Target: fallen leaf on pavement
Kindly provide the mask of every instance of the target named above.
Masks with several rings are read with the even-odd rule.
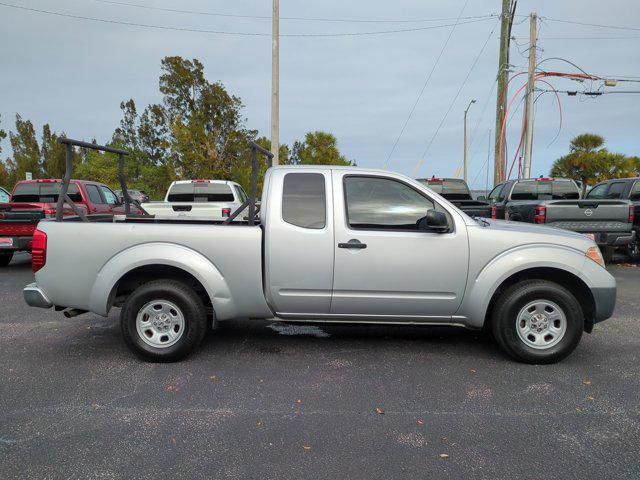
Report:
[[[424,425],[424,420],[422,419],[418,419],[417,422],[420,425]]]
[[[307,445],[303,445],[302,448],[307,451],[311,450],[311,446]]]
[[[381,415],[384,414],[384,410],[382,408],[378,407],[376,407],[375,411],[376,413]]]
[[[299,405],[303,402],[299,399],[298,399],[294,402]]]
[[[590,395],[586,397],[587,400],[592,401],[596,398],[595,397],[591,395]]]
[[[582,383],[585,385],[590,385],[591,383],[591,381],[587,379],[584,379]]]
[[[449,455],[445,453],[441,453],[440,455],[439,453],[439,457],[444,459],[449,458]]]

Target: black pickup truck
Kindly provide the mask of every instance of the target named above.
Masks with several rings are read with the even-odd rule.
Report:
[[[420,182],[424,184],[436,193],[448,200],[461,210],[471,217],[476,217],[495,218],[492,214],[492,208],[490,203],[486,201],[473,199],[469,188],[466,182],[462,179],[448,178],[439,178],[434,177],[423,179],[416,179]]]
[[[640,177],[634,178],[612,179],[597,184],[590,190],[586,196],[586,200],[599,200],[603,199],[614,200],[629,200],[633,206],[633,228],[636,233],[636,237],[626,246],[626,252],[633,261],[640,261],[640,243],[637,236],[640,235]]]
[[[499,184],[489,193],[489,200],[495,208],[496,217],[502,219],[542,224],[579,232],[592,238],[602,247],[626,246],[636,238],[633,229],[633,206],[629,200],[603,199],[580,199],[580,192],[576,183],[571,179],[541,177],[533,179],[510,180]]]

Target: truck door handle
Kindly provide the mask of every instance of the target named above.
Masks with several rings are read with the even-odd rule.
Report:
[[[348,241],[350,242],[344,243],[339,243],[338,246],[339,248],[350,249],[363,249],[367,248],[367,245],[363,243],[356,239],[352,239]]]

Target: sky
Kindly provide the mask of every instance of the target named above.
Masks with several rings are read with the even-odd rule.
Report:
[[[490,128],[494,129],[499,29],[498,17],[466,18],[499,13],[500,0],[398,0],[391,2],[366,0],[280,1],[281,34],[333,34],[412,30],[372,35],[324,36],[282,36],[280,51],[280,102],[281,143],[291,144],[309,131],[324,130],[336,135],[341,152],[360,166],[394,170],[411,176],[418,165],[418,176],[452,176],[461,168],[463,153],[463,112],[471,100],[476,98],[468,113],[468,177],[473,188],[485,187]],[[271,0],[155,0],[118,0],[126,3],[199,12],[194,14],[152,10],[99,0],[0,0],[0,127],[11,130],[16,113],[33,122],[39,134],[44,122],[74,138],[108,142],[121,117],[119,103],[132,97],[140,109],[162,99],[157,87],[162,57],[173,55],[200,59],[209,81],[218,81],[243,100],[247,126],[269,137],[271,73]],[[529,27],[528,14],[535,10],[540,17],[537,58],[563,57],[593,75],[640,80],[640,4],[635,0],[519,0],[510,55],[514,73],[526,70]],[[560,96],[563,122],[559,132],[559,107],[553,93],[543,93],[536,102],[532,175],[548,174],[552,162],[568,151],[569,140],[584,131],[604,135],[609,150],[640,156],[640,94],[611,94],[593,98]],[[113,21],[188,29],[265,34],[246,36],[158,29],[64,17],[12,8],[4,4]],[[506,139],[510,146],[518,142],[522,118],[520,97],[515,98]],[[552,79],[548,82],[560,90],[582,90],[591,86],[564,79]],[[556,59],[544,62],[545,69],[575,73],[575,68]],[[605,91],[640,91],[640,82],[623,82]],[[562,23],[557,20],[636,28],[629,30]],[[523,75],[513,81],[512,95],[526,80]],[[2,157],[10,155],[9,141],[4,140]],[[203,14],[252,15],[266,18],[207,15]],[[345,21],[317,21],[309,18],[351,20]],[[400,136],[414,103],[416,108]]]

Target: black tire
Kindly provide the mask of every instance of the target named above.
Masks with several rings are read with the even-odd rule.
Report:
[[[513,285],[502,293],[498,299],[493,311],[491,322],[493,336],[502,349],[509,355],[519,361],[532,364],[548,364],[557,362],[571,354],[580,341],[584,327],[584,314],[578,301],[570,291],[558,284],[545,280],[526,280]],[[544,348],[534,348],[526,343],[520,336],[518,332],[518,317],[524,307],[536,301],[545,302],[551,302],[558,306],[565,317],[566,327],[564,335],[557,335],[561,339],[556,343]]]
[[[633,242],[629,243],[626,247],[626,253],[630,260],[634,262],[636,262],[640,261],[640,243],[636,237]]]
[[[145,360],[157,362],[173,362],[184,358],[194,351],[199,345],[204,337],[207,330],[207,320],[205,308],[202,301],[192,288],[178,281],[166,279],[149,282],[140,286],[127,298],[121,312],[121,327],[125,343],[135,354]],[[153,346],[146,342],[138,332],[137,325],[137,317],[144,307],[156,302],[165,302],[177,306],[177,314],[181,316],[183,323],[179,338],[173,343],[167,346]],[[155,328],[150,326],[149,331]]]
[[[13,257],[14,253],[13,251],[9,251],[7,252],[0,252],[0,267],[4,267],[8,266],[11,261]]]

